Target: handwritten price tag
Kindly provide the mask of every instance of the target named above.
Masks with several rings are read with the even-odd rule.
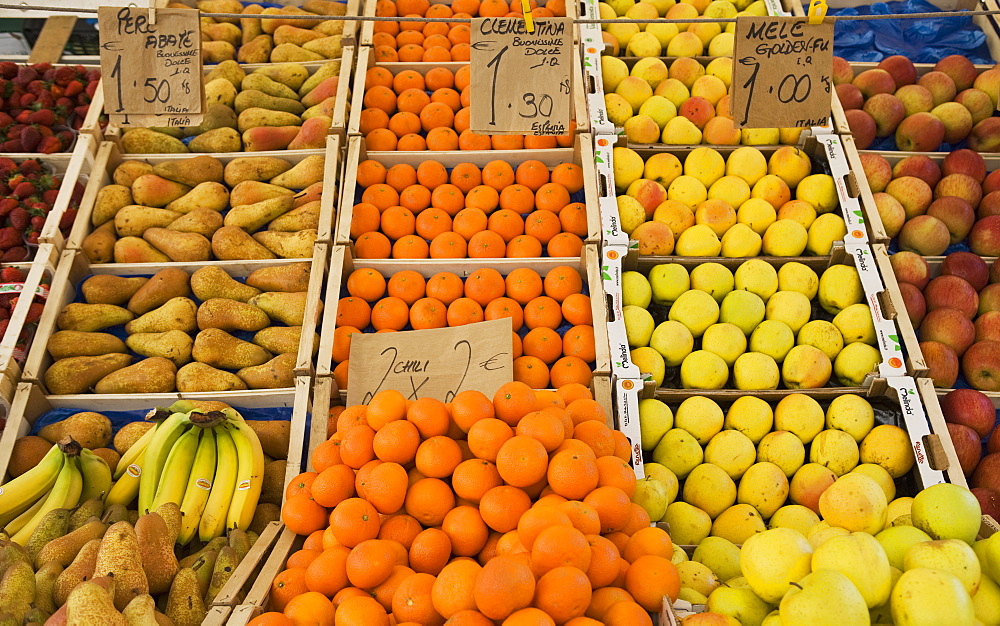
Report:
[[[761,17],[739,16],[736,23],[731,109],[736,128],[801,128],[827,124],[831,108],[833,36],[833,19],[825,19],[821,24],[811,25],[806,17]]]
[[[481,134],[561,135],[568,133],[571,112],[572,22],[566,18],[534,20],[535,32],[528,33],[522,18],[478,18],[472,20],[470,69],[472,93],[471,130]]]
[[[129,7],[99,7],[98,15],[101,49],[100,56],[106,112],[112,116],[112,121],[124,126],[156,122],[161,126],[185,126],[200,124],[203,107],[201,40],[199,13],[196,9],[155,9],[155,25],[149,22],[150,9]]]
[[[513,379],[512,356],[512,327],[509,319],[505,318],[457,327],[389,333],[356,334],[352,337],[349,359],[347,405],[367,404],[374,394],[384,389],[395,389],[411,400],[427,397],[449,402],[463,390],[479,390],[491,398],[498,388]]]

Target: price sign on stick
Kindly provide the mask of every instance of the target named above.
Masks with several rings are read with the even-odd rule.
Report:
[[[736,23],[731,108],[735,126],[739,128],[802,128],[826,124],[831,111],[833,19],[825,19],[820,23],[810,25],[808,17],[761,17],[739,16]]]
[[[351,340],[348,376],[348,405],[367,404],[377,391],[395,389],[411,400],[428,397],[449,403],[460,391],[477,390],[491,397],[501,385],[512,381],[512,327],[509,319],[505,318],[457,327],[388,333],[354,334]]]
[[[561,135],[568,133],[571,114],[572,22],[566,18],[534,20],[534,32],[528,34],[524,18],[478,18],[472,20],[470,69],[472,94],[470,129],[479,134]]]
[[[197,125],[201,122],[204,103],[202,80],[201,36],[199,14],[196,9],[155,9],[128,7],[99,7],[100,58],[106,111],[111,117],[111,121],[122,126],[140,125],[179,126]]]

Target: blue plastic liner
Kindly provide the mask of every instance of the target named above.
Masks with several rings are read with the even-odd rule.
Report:
[[[956,54],[964,56],[975,64],[993,64],[984,34],[972,21],[972,17],[943,17],[934,19],[880,19],[865,21],[837,21],[835,25],[834,53],[852,62],[877,62],[888,56],[902,55],[918,63],[934,63],[947,56]],[[940,12],[939,8],[922,0],[906,0],[895,2],[877,2],[869,6],[853,7],[829,11],[830,16],[859,15],[875,15]]]

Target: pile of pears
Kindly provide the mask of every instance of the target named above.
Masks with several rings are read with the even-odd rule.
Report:
[[[318,61],[340,57],[344,21],[319,19],[318,16],[341,16],[347,13],[347,4],[329,0],[307,0],[299,6],[269,6],[265,8],[259,4],[243,3],[238,0],[200,0],[196,6],[202,13],[229,13],[246,14],[246,18],[221,18],[201,17],[201,45],[204,64],[214,64],[233,59],[241,63],[274,63]],[[259,14],[268,15],[316,15],[318,19],[264,19],[252,17]],[[190,9],[189,5],[175,1],[167,7]]]
[[[90,218],[93,229],[82,242],[82,248],[91,263],[152,263],[311,258],[320,223],[320,198],[322,193],[325,155],[308,155],[296,163],[283,158],[268,156],[237,157],[225,164],[215,157],[203,155],[150,164],[139,160],[124,160],[113,172],[114,183],[101,188],[96,197]]]
[[[281,150],[324,149],[328,132],[332,125],[341,68],[341,60],[333,60],[315,68],[309,68],[297,63],[283,63],[247,70],[233,60],[221,63],[204,76],[205,106],[203,122],[197,126],[162,128],[136,128],[124,130],[121,141],[124,153],[134,154],[251,152]],[[193,138],[187,144],[181,140],[189,137]]]
[[[0,622],[4,624],[104,624],[118,626],[145,624],[196,626],[202,623],[210,606],[258,537],[259,525],[249,531],[235,530],[206,544],[194,543],[180,556],[174,544],[180,528],[181,512],[172,502],[142,516],[118,504],[106,508],[98,497],[72,509],[56,509],[47,514],[24,547],[0,537]]]
[[[175,267],[163,269],[151,277],[98,274],[85,279],[79,287],[83,301],[67,304],[58,315],[45,349],[54,361],[43,377],[49,393],[58,395],[87,393],[132,394],[175,392],[215,392],[294,387],[295,366],[306,315],[318,315],[318,311],[306,312],[310,262],[264,266],[239,281],[217,266],[207,266],[191,272]],[[318,335],[312,331],[311,356],[318,350]]]

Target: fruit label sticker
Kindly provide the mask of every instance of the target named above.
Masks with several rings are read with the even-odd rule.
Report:
[[[523,18],[477,18],[472,20],[471,45],[471,81],[472,93],[471,130],[483,134],[561,135],[568,134],[571,115],[572,21],[567,18],[544,19],[534,20],[534,33],[528,33]]]
[[[513,380],[512,327],[509,317],[457,327],[388,333],[355,334],[351,341],[348,377],[352,382],[348,389],[348,405],[367,404],[378,391],[394,388],[411,401],[427,397],[450,403],[460,391],[477,390],[491,398],[500,386]]]
[[[150,9],[130,7],[99,7],[100,56],[106,112],[111,116],[111,122],[120,126],[145,125],[151,123],[160,126],[189,126],[201,123],[204,104],[202,79],[201,35],[198,10],[192,9],[155,9],[155,24],[150,21]]]
[[[737,128],[805,128],[827,124],[831,109],[833,20],[828,18],[819,24],[811,25],[806,17],[769,17],[739,16],[736,23],[731,111]]]

